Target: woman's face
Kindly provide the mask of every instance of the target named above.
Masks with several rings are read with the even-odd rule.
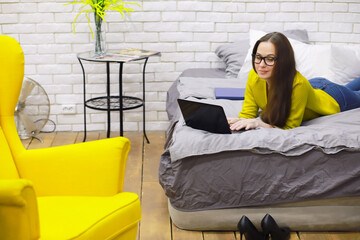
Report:
[[[273,69],[276,62],[276,53],[274,44],[270,42],[261,42],[258,46],[256,54],[254,61],[255,69],[260,78],[267,80],[271,79]],[[261,59],[264,58],[266,59]]]

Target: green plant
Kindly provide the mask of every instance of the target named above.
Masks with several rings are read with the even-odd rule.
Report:
[[[82,6],[78,9],[82,11],[80,11],[75,18],[73,22],[73,26],[74,32],[75,34],[75,23],[77,19],[81,14],[85,14],[86,18],[87,18],[89,27],[93,38],[94,38],[93,32],[90,25],[90,19],[88,15],[90,12],[94,12],[95,24],[97,30],[99,26],[101,26],[102,21],[106,22],[105,18],[106,14],[105,10],[115,11],[119,12],[123,18],[125,13],[130,15],[130,12],[134,12],[133,8],[127,7],[124,6],[127,5],[136,5],[140,7],[141,7],[139,4],[135,3],[121,1],[115,0],[74,0],[73,2],[65,4],[65,5],[76,4],[82,4]],[[89,5],[90,9],[83,9],[87,7],[88,7]]]

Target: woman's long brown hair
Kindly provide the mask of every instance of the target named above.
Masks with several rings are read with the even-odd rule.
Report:
[[[286,36],[281,33],[275,32],[265,35],[257,41],[253,49],[253,57],[257,52],[257,48],[261,42],[269,42],[273,43],[275,47],[276,61],[273,69],[269,87],[267,107],[262,112],[260,116],[263,121],[269,124],[280,128],[284,126],[290,114],[292,90],[294,78],[296,74],[296,64],[294,54],[294,52],[290,43]],[[254,61],[252,61],[254,71],[256,71]]]

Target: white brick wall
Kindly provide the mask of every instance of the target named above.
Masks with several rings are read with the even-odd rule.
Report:
[[[150,130],[164,130],[168,127],[167,115],[165,111],[166,91],[181,72],[188,68],[220,67],[224,66],[214,54],[214,50],[221,44],[234,41],[247,35],[249,29],[269,30],[308,29],[310,40],[314,43],[343,43],[360,44],[360,0],[212,0],[183,1],[179,0],[137,1],[142,7],[135,7],[135,12],[123,21],[118,13],[108,12],[107,21],[107,42],[108,48],[134,47],[161,51],[163,56],[150,58],[147,66],[146,85],[146,127]],[[84,16],[78,18],[74,36],[72,22],[78,12],[78,6],[66,5],[70,0],[0,0],[0,33],[11,36],[18,40],[23,48],[26,61],[25,74],[41,83],[49,95],[51,103],[51,119],[56,122],[58,131],[83,131],[83,119],[82,72],[75,54],[93,49],[93,41]],[[87,97],[101,96],[105,94],[105,65],[86,62],[85,67],[87,74]],[[142,83],[141,78],[142,63],[124,64],[124,94],[142,97]],[[124,112],[125,130],[137,131],[142,129],[142,108]],[[88,130],[106,130],[106,113],[87,109]],[[111,64],[111,94],[117,94],[118,65]],[[75,115],[62,115],[61,104],[75,104],[77,111]],[[119,130],[119,113],[112,113],[112,130]]]

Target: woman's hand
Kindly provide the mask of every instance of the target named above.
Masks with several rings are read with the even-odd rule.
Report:
[[[272,128],[274,127],[260,120],[254,119],[236,118],[229,118],[227,119],[231,130],[234,131],[238,131],[242,129],[248,130],[257,128],[259,127]]]
[[[228,123],[231,128],[231,125],[241,120],[241,119],[245,119],[243,118],[227,118]]]

